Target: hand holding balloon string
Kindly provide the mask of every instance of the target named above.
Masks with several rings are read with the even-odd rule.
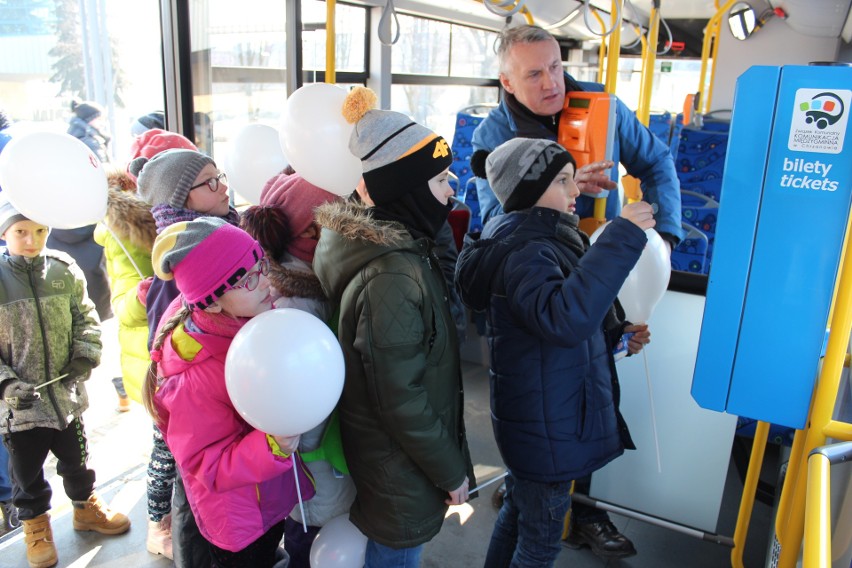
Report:
[[[459,505],[469,500],[469,480],[466,475],[463,482],[457,489],[449,492],[449,498],[444,501],[448,505]]]
[[[628,351],[631,355],[639,353],[650,341],[650,332],[646,323],[642,323],[638,324],[631,324],[624,327],[624,334],[633,334],[628,341]]]
[[[297,450],[301,435],[289,436],[282,436],[270,434],[283,453],[292,454]]]

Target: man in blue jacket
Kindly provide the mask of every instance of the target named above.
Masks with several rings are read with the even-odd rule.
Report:
[[[563,70],[559,45],[549,32],[536,26],[522,25],[503,30],[497,50],[500,61],[500,81],[504,91],[501,103],[482,121],[473,134],[472,145],[475,152],[489,153],[505,141],[518,137],[557,140],[559,120],[567,91],[603,91],[603,85],[577,81]],[[620,100],[616,99],[616,137],[612,155],[614,160],[623,164],[629,174],[642,181],[643,200],[655,206],[656,229],[672,251],[682,238],[680,187],[670,150],[650,132]],[[572,507],[572,527],[565,544],[573,548],[588,546],[599,556],[606,558],[620,558],[635,555],[636,551],[632,542],[618,531],[604,511],[576,503]],[[574,179],[581,191],[594,194],[617,188],[617,167],[611,167],[613,180],[600,172],[612,163],[598,162],[578,169]],[[492,217],[502,214],[503,210],[487,179],[475,178],[483,225]],[[593,216],[594,198],[582,194],[576,201],[576,213],[581,218]],[[611,191],[607,197],[606,218],[611,220],[621,212],[621,205],[617,191]],[[590,476],[576,480],[576,492],[589,494]],[[495,494],[495,505],[500,505],[505,484]]]
[[[597,83],[579,82],[563,71],[559,44],[549,32],[536,26],[522,25],[503,30],[498,47],[498,55],[500,59],[500,80],[503,91],[501,103],[478,126],[472,137],[473,150],[491,152],[503,142],[516,137],[557,140],[557,130],[567,91],[603,91],[603,86]],[[655,206],[656,229],[672,249],[682,239],[680,187],[670,150],[636,119],[635,114],[621,101],[616,99],[616,133],[612,159],[623,164],[629,174],[642,181],[643,200]],[[612,180],[600,173],[602,166],[600,162],[578,169],[575,180],[583,193],[597,193],[617,187],[618,167],[611,168]],[[483,225],[492,217],[503,212],[487,180],[476,178],[476,185]],[[582,194],[577,203],[577,213],[582,219],[593,215],[593,198]],[[607,196],[606,219],[612,219],[619,214],[621,207],[616,190]]]

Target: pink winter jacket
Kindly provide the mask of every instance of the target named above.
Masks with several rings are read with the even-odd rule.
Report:
[[[225,358],[233,337],[245,321],[229,320],[230,325],[211,325],[223,318],[193,312],[193,324],[207,333],[194,333],[179,325],[164,343],[160,354],[159,373],[164,379],[155,397],[165,441],[174,455],[184,481],[187,497],[202,535],[217,547],[234,552],[242,550],[288,516],[298,501],[291,459],[276,456],[271,452],[265,434],[246,423],[232,406],[225,384]],[[298,476],[302,497],[305,501],[314,495],[313,482],[309,471],[298,457]],[[169,307],[161,321],[161,326],[178,310],[180,300],[179,296]]]

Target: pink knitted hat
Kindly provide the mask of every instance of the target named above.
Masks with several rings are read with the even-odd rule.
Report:
[[[130,149],[131,155],[128,161],[127,174],[136,182],[136,177],[130,171],[128,164],[138,157],[144,157],[149,159],[161,152],[168,149],[185,149],[197,151],[197,147],[187,138],[179,134],[164,130],[154,128],[145,132],[140,136],[134,139]]]
[[[217,217],[201,217],[191,221],[175,223],[159,234],[154,243],[152,253],[152,262],[156,275],[164,280],[175,279],[178,288],[192,309],[206,309],[235,285],[264,255],[261,246],[244,231]]]
[[[290,175],[282,173],[271,178],[264,186],[261,192],[260,205],[273,205],[281,207],[286,213],[290,222],[291,234],[293,241],[288,249],[289,253],[307,262],[312,262],[316,239],[300,238],[299,235],[308,229],[315,221],[314,209],[322,204],[340,199],[337,195],[328,192],[312,184],[296,173]]]

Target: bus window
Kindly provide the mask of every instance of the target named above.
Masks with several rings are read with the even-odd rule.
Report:
[[[431,128],[451,142],[457,113],[461,108],[475,104],[498,102],[498,65],[493,46],[497,36],[495,32],[408,15],[399,15],[400,39],[393,47],[392,68],[391,108],[409,115]]]
[[[159,0],[141,0],[129,3],[107,3],[90,0],[55,2],[51,0],[34,0],[27,2],[0,2],[0,39],[3,56],[0,60],[0,89],[3,109],[14,123],[39,123],[38,127],[64,133],[69,127],[72,100],[92,102],[103,109],[98,128],[108,137],[107,152],[111,160],[123,163],[127,159],[132,138],[131,127],[136,118],[164,109]],[[81,7],[85,7],[85,23],[81,16]]]

